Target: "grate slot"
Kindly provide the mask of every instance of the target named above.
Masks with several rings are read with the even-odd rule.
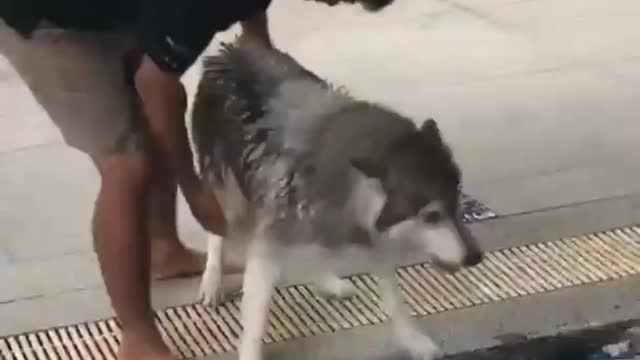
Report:
[[[572,258],[563,253],[561,249],[557,248],[554,243],[542,243],[538,248],[546,252],[553,258],[555,258],[557,263],[561,266],[565,268],[571,278],[579,279],[581,284],[591,283],[589,282],[597,281],[597,279],[587,272],[581,271],[579,265],[576,265],[575,259]]]
[[[180,324],[174,323],[168,315],[168,311],[161,311],[157,313],[156,318],[158,322],[159,327],[164,330],[166,334],[174,345],[175,348],[182,357],[187,358],[193,357],[193,352],[189,347],[178,327],[184,327],[184,324]]]
[[[584,236],[585,241],[575,241],[576,245],[586,250],[595,251],[602,260],[604,265],[613,268],[621,277],[632,275],[634,272],[632,263],[627,258],[625,253],[612,251],[609,245],[601,241],[599,237],[593,236]]]
[[[317,317],[316,321],[324,326],[327,330],[327,332],[334,332],[341,328],[336,320],[328,313],[326,308],[321,305],[317,300],[315,295],[308,287],[299,285],[295,287],[300,296],[306,299],[308,304],[312,309],[312,314]]]
[[[513,249],[506,249],[496,254],[499,258],[509,266],[510,266],[518,273],[522,279],[529,279],[535,291],[540,293],[552,290],[553,288],[546,280],[542,278],[532,269],[523,262],[513,251]]]
[[[314,322],[319,329],[321,333],[326,333],[331,332],[331,329],[323,317],[319,315],[314,306],[312,305],[313,301],[313,297],[305,296],[300,290],[303,286],[290,286],[289,291],[293,297],[293,300],[304,309],[304,312],[311,318],[310,320]]]
[[[81,358],[84,359],[93,358],[91,353],[87,346],[78,333],[76,326],[70,326],[67,328],[70,337],[78,352]]]
[[[600,238],[615,249],[623,254],[634,263],[638,262],[640,258],[640,250],[638,246],[637,240],[633,240],[633,233],[629,233],[622,231],[614,232],[609,232],[601,234],[596,234],[596,236]],[[618,236],[623,241],[615,241]]]
[[[521,275],[514,271],[511,267],[506,265],[494,254],[486,254],[484,263],[487,263],[487,266],[492,266],[496,268],[501,274],[510,280],[510,282],[514,284],[514,288],[517,293],[522,296],[530,295],[536,292],[533,288],[530,281],[527,281],[521,277]]]
[[[0,339],[0,358],[4,360],[13,360],[13,356],[12,352],[9,348],[9,346],[6,339]]]
[[[486,277],[479,277],[475,275],[474,269],[463,269],[460,274],[469,278],[482,292],[488,300],[487,302],[496,301],[502,300],[500,296],[498,296],[499,289],[495,288],[490,280]]]
[[[456,273],[452,276],[461,284],[465,291],[468,297],[472,298],[475,304],[483,304],[490,301],[487,297],[483,290],[470,278],[461,272]],[[430,266],[429,269],[435,272]]]
[[[380,308],[377,304],[378,300],[376,295],[357,277],[352,277],[349,279],[354,286],[358,289],[357,295],[366,308],[368,309],[375,319],[373,322],[376,323],[383,322],[386,320],[386,316],[380,311]]]
[[[166,312],[169,320],[176,324],[175,328],[180,334],[189,348],[196,357],[201,357],[210,352],[205,350],[203,342],[199,340],[200,334],[195,328],[193,323],[186,317],[180,315],[179,308],[169,308]]]
[[[296,308],[298,313],[303,314],[302,318],[309,328],[311,328],[313,333],[318,334],[329,332],[330,328],[325,323],[317,314],[298,290],[296,286],[290,286],[282,297],[289,300],[289,304]]]
[[[60,358],[61,359],[66,360],[71,359],[71,355],[67,351],[65,347],[62,343],[60,339],[57,335],[55,331],[51,330],[47,330],[47,335],[54,345],[57,354]]]
[[[221,353],[221,348],[217,347],[217,340],[211,334],[208,330],[205,323],[205,319],[200,317],[200,316],[196,311],[196,306],[191,307],[177,308],[177,311],[182,314],[182,316],[189,319],[192,323],[198,338],[204,349],[203,349],[206,354],[217,353]]]
[[[235,321],[225,321],[225,319],[231,320],[232,318],[231,314],[228,311],[226,306],[219,306],[218,309],[210,310],[210,313],[216,324],[218,332],[220,336],[221,340],[227,351],[231,351],[235,350],[235,340],[236,336],[234,330],[232,330],[230,326],[235,326]]]
[[[348,298],[343,300],[342,301],[338,299],[334,300],[334,303],[343,303],[350,314],[359,322],[359,326],[365,325],[369,325],[371,324],[365,316],[359,311],[353,303],[353,299]]]
[[[27,334],[26,337],[27,344],[23,344],[23,347],[30,347],[33,351],[35,354],[34,359],[39,359],[45,357],[44,347],[40,343],[35,335],[36,334],[30,333],[32,334]]]
[[[326,316],[331,318],[330,322],[334,324],[336,329],[348,329],[354,326],[344,317],[340,313],[340,312],[325,299],[316,295],[311,289],[305,288],[306,293],[307,292],[308,296],[313,297],[320,307],[326,314]]]
[[[295,311],[281,295],[280,291],[275,291],[273,298],[273,303],[277,304],[283,312],[285,316],[289,319],[294,327],[303,337],[307,337],[313,335],[312,330],[307,327],[302,319],[297,315]]]
[[[109,347],[110,352],[115,360],[118,349],[119,340],[117,338],[114,332],[110,331],[106,322],[100,321],[97,325],[97,330],[99,330],[99,334],[104,337]]]
[[[561,282],[557,278],[557,273],[553,271],[549,272],[544,262],[539,261],[538,257],[524,248],[516,248],[512,250],[516,255],[523,259],[523,264],[533,271],[538,278],[542,278],[547,280],[547,284],[552,288],[558,288],[563,286]]]
[[[350,325],[349,328],[359,326],[358,321],[354,318],[350,312],[346,307],[343,302],[339,301],[335,299],[329,299],[319,298],[319,302],[320,302],[335,310],[336,313]]]
[[[362,300],[360,295],[357,291],[349,300],[357,310],[359,313],[363,314],[364,317],[369,324],[376,324],[380,322],[380,320],[372,311],[371,313],[370,307],[365,304]]]
[[[104,359],[102,353],[97,346],[97,342],[99,339],[89,336],[85,324],[81,324],[72,328],[72,334],[75,338],[75,340],[78,344],[84,348],[83,356],[88,353],[89,353],[88,357],[95,359]]]
[[[398,269],[398,278],[400,286],[405,294],[406,302],[412,306],[418,315],[426,315],[446,310],[429,294],[428,299],[422,299],[416,290],[415,290],[411,280],[409,279],[405,268]]]
[[[112,354],[109,345],[107,344],[106,337],[100,335],[96,323],[89,323],[86,328],[87,332],[82,335],[86,338],[91,338],[95,339],[98,348],[101,355],[103,359],[107,360],[111,360],[115,359],[115,354]]]
[[[56,331],[60,338],[64,347],[72,360],[78,360],[82,359],[75,345],[71,339],[68,333],[68,329],[64,328],[61,328]]]
[[[19,345],[15,338],[16,337],[11,337],[7,339],[8,343],[11,353],[16,360],[26,360],[25,355]]]
[[[213,321],[209,313],[204,310],[202,306],[198,305],[186,309],[192,311],[194,317],[201,319],[200,325],[204,337],[206,341],[211,347],[214,353],[223,353],[227,350],[223,346],[219,337],[216,331],[217,327]]]
[[[18,343],[21,350],[25,356],[26,360],[34,360],[35,358],[33,353],[34,349],[31,348],[26,340],[26,338],[24,335],[20,335],[19,337],[18,335]]]
[[[578,285],[582,282],[575,280],[561,263],[552,261],[552,257],[548,254],[542,246],[538,247],[534,246],[524,246],[522,249],[525,255],[533,256],[537,259],[538,263],[545,267],[546,273],[554,276],[557,280],[560,287],[565,287]]]
[[[32,333],[33,337],[37,339],[38,343],[43,349],[46,355],[42,359],[58,360],[59,356],[57,355],[55,345],[51,343],[50,339],[47,337],[45,332],[40,332],[36,335]]]
[[[585,257],[580,251],[569,239],[563,239],[555,243],[557,245],[565,250],[565,254],[574,258],[578,264],[581,264],[581,266],[586,272],[590,274],[598,281],[602,281],[607,279],[607,275],[604,274],[602,270],[599,266],[599,262],[594,260],[592,254],[587,254],[591,256]]]
[[[443,311],[454,308],[453,302],[455,301],[453,297],[448,296],[446,292],[435,282],[433,282],[430,276],[421,276],[418,273],[418,267],[412,266],[402,269],[404,270],[412,285],[417,291],[421,295],[422,299],[428,300],[433,305],[437,307],[436,311]],[[450,298],[452,302],[449,302],[448,298]]]

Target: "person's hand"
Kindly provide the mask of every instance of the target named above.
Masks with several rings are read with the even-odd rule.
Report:
[[[212,191],[202,184],[201,186],[185,195],[188,204],[193,215],[205,230],[218,235],[223,236],[226,234],[226,220],[220,204]]]

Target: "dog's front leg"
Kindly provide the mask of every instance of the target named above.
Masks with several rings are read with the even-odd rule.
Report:
[[[415,323],[408,312],[401,292],[397,284],[394,269],[386,269],[379,273],[379,285],[383,298],[384,305],[387,312],[390,316],[391,327],[393,338],[403,350],[408,352],[413,359],[426,360],[433,360],[441,355],[439,348],[430,337],[422,332]]]
[[[199,299],[207,306],[217,305],[222,296],[222,288],[224,253],[223,248],[223,238],[216,235],[210,234],[208,235],[207,258],[205,269],[201,281],[199,293]]]
[[[267,325],[272,294],[280,272],[280,268],[275,260],[263,251],[256,251],[255,246],[251,247],[244,276],[243,293],[241,308],[241,316],[243,327],[243,332],[240,340],[239,351],[239,360],[262,360],[262,341]]]

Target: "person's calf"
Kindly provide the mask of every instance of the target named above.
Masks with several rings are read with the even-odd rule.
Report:
[[[94,220],[94,235],[96,242],[96,249],[106,287],[116,314],[121,324],[123,336],[117,360],[176,360],[164,343],[155,324],[150,298],[150,238],[147,226],[147,209],[145,205],[148,199],[151,169],[152,165],[144,150],[132,152],[116,153],[93,158],[101,177],[101,185],[95,209]]]
[[[96,201],[93,228],[97,254],[106,287],[116,314],[125,328],[130,323],[138,323],[151,313],[149,285],[149,239],[146,227],[145,207],[141,205],[147,200],[150,169],[150,164],[144,151],[112,154],[95,159],[101,178],[100,192]]]
[[[151,237],[151,274],[154,279],[163,279],[196,275],[200,274],[203,270],[206,259],[204,254],[188,248],[180,241],[177,228],[177,185],[175,177],[163,162],[157,152],[153,157],[153,168],[150,192],[147,208],[147,217],[148,231]]]

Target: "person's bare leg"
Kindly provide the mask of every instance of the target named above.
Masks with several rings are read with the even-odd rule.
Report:
[[[113,306],[122,328],[122,340],[117,360],[175,360],[164,343],[155,325],[150,296],[149,238],[146,223],[146,202],[148,197],[151,168],[151,163],[142,151],[105,156],[94,160],[101,176],[101,187],[95,206],[93,229],[96,249],[105,284]]]
[[[161,279],[201,274],[206,262],[206,255],[188,248],[180,241],[177,228],[177,185],[174,177],[164,164],[156,158],[149,200],[148,219],[149,232],[151,236],[151,265],[153,277],[157,279]],[[236,256],[230,258],[224,265],[224,273],[230,273],[242,271],[244,262]]]
[[[206,255],[188,248],[180,241],[177,228],[177,185],[173,176],[160,161],[156,158],[148,202],[148,227],[151,238],[151,266],[153,278],[159,279],[200,274],[203,270],[206,260]]]

